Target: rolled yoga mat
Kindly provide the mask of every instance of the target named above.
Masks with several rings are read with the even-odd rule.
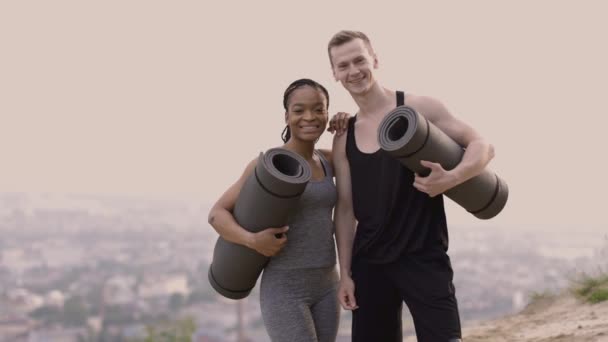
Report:
[[[406,167],[422,176],[428,175],[431,171],[420,164],[421,159],[441,164],[444,169],[451,170],[460,162],[464,153],[464,149],[447,135],[410,107],[406,106],[399,106],[385,116],[378,129],[378,141],[381,149],[400,161]],[[506,204],[508,196],[508,188],[506,182],[499,177],[493,172],[486,169],[480,174],[445,192],[445,195],[460,205],[479,219],[489,219],[499,214]]]
[[[259,156],[255,170],[246,180],[238,196],[233,213],[236,221],[244,228],[252,232],[258,232],[267,228],[279,228],[287,224],[289,214],[293,210],[311,177],[311,170],[305,159],[296,153],[280,148],[274,148]],[[208,279],[214,289],[223,296],[232,299],[241,299],[247,297],[255,285],[269,258],[247,247],[227,241],[219,236],[214,249],[213,259],[208,272]]]

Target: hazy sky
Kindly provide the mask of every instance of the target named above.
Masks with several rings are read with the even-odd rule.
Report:
[[[330,93],[330,112],[355,110],[354,102],[332,77],[325,48],[329,38],[340,29],[359,29],[369,34],[380,59],[379,77],[387,87],[440,98],[455,115],[477,128],[496,147],[496,157],[490,166],[510,184],[510,199],[504,212],[490,222],[478,221],[447,199],[449,221],[458,224],[577,226],[607,227],[605,218],[608,165],[605,155],[608,77],[607,6],[601,1],[443,1],[355,2],[305,1],[266,5],[262,2],[154,1],[2,1],[0,7],[0,191],[32,191],[104,193],[152,196],[191,196],[211,203],[241,174],[244,165],[261,151],[281,144],[280,135],[283,125],[282,93],[289,82],[305,76],[325,84]],[[318,146],[331,147],[331,135],[324,135]]]

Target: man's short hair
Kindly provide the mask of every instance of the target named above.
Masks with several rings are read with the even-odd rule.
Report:
[[[333,66],[333,62],[331,56],[331,48],[340,46],[351,41],[355,39],[361,39],[366,45],[370,54],[374,52],[370,41],[368,37],[362,32],[358,31],[346,30],[342,30],[335,34],[330,40],[328,44],[328,53],[330,60],[331,65]]]

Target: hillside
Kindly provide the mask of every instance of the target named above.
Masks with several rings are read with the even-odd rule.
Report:
[[[558,296],[541,296],[533,301],[521,313],[500,319],[472,325],[464,328],[464,341],[473,342],[491,341],[496,342],[547,342],[551,341],[570,342],[601,342],[608,341],[608,301],[595,304],[586,303],[569,293],[565,293]]]

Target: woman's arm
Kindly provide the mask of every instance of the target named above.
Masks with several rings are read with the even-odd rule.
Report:
[[[208,222],[225,240],[251,248],[266,256],[272,256],[278,253],[284,246],[287,240],[285,233],[289,227],[273,228],[269,228],[256,233],[250,232],[238,224],[232,213],[240,192],[246,180],[252,175],[257,163],[257,157],[248,164],[240,178],[231,186],[226,191],[213,206],[209,213]],[[281,236],[278,238],[274,235]]]

